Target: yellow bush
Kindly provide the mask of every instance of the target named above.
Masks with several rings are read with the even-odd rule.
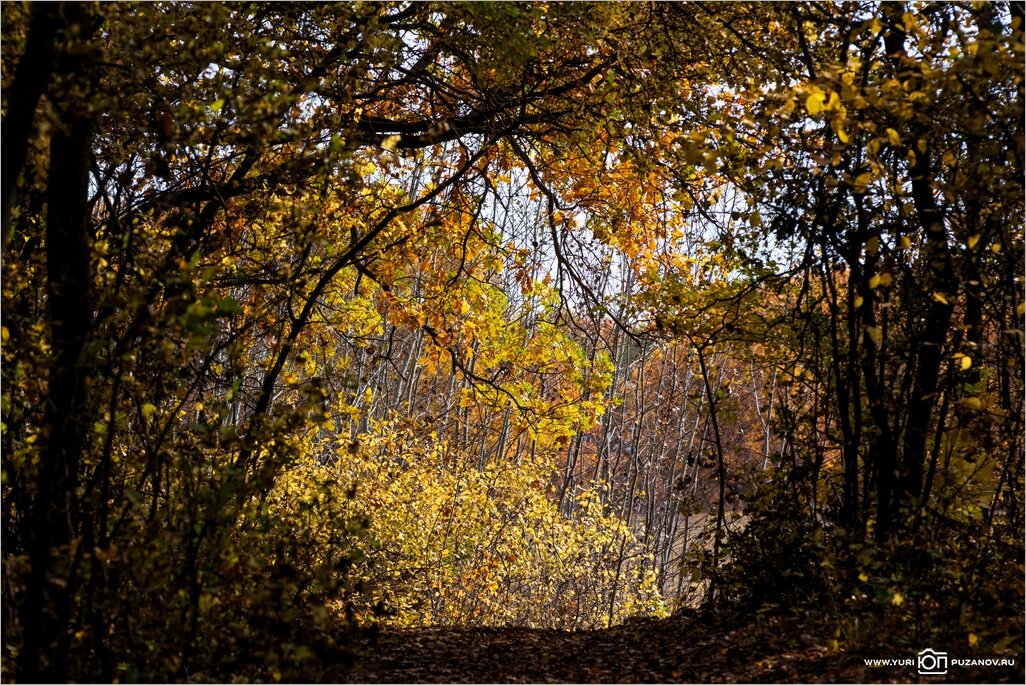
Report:
[[[444,441],[401,434],[393,424],[380,423],[360,438],[358,451],[344,446],[336,451],[344,455],[329,467],[310,460],[281,479],[270,501],[284,515],[298,515],[297,525],[313,531],[331,522],[367,520],[370,534],[352,533],[347,539],[357,552],[353,573],[359,589],[344,598],[359,620],[399,626],[434,625],[513,625],[567,629],[604,627],[636,614],[661,615],[667,613],[656,584],[651,559],[620,519],[606,511],[597,492],[585,492],[573,520],[562,515],[547,491],[553,466],[543,458],[513,462],[493,462],[479,470],[476,455],[452,453]],[[354,496],[333,498],[333,513],[299,505],[313,493],[321,492],[327,482],[339,493],[349,492]],[[317,534],[327,537],[326,527]],[[338,530],[330,533],[338,541]]]

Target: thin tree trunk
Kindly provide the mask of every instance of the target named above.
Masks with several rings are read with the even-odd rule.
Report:
[[[39,100],[48,88],[53,74],[55,41],[63,23],[63,7],[56,3],[37,2],[32,4],[32,13],[26,47],[16,69],[13,81],[7,94],[8,110],[2,124],[3,149],[0,164],[0,195],[2,199],[2,216],[0,220],[0,229],[4,253],[10,238],[9,227],[10,216],[18,176],[24,166],[35,119],[35,113]]]

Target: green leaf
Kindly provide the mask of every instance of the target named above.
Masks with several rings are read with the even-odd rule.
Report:
[[[217,306],[217,310],[219,314],[223,315],[240,314],[244,311],[241,305],[237,301],[230,297],[225,297],[218,302]]]

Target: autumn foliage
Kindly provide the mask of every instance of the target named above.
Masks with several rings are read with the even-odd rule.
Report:
[[[443,625],[591,629],[701,604],[712,610],[809,612],[825,625],[824,647],[835,651],[886,640],[948,642],[989,654],[1014,654],[1023,611],[1023,16],[1019,4],[806,3],[388,3],[4,4],[3,9],[3,671],[12,680],[309,680],[351,659],[353,638],[373,630]]]

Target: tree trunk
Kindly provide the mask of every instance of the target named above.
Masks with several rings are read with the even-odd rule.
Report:
[[[75,593],[75,571],[78,554],[74,544],[80,533],[77,493],[81,463],[92,421],[86,381],[91,366],[87,347],[92,330],[94,308],[90,269],[88,182],[92,124],[76,95],[90,86],[80,52],[74,63],[69,54],[62,55],[63,91],[76,97],[54,96],[60,119],[53,127],[50,141],[46,223],[47,287],[49,325],[54,359],[50,374],[45,421],[47,429],[33,495],[33,505],[21,538],[25,539],[30,568],[20,612],[23,643],[19,653],[18,680],[56,682],[66,681],[68,622]],[[62,7],[69,28],[68,35],[89,36],[87,9],[81,6]]]

